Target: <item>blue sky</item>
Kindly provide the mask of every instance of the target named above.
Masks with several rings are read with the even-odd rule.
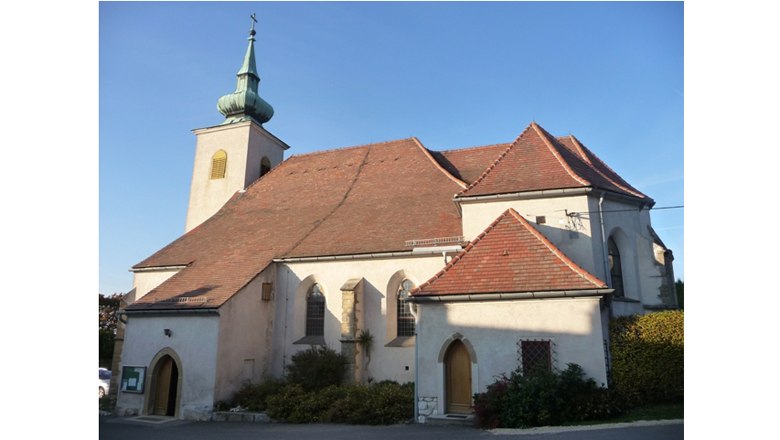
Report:
[[[213,2],[137,3],[103,2],[99,7],[99,293],[127,292],[132,286],[130,267],[183,234],[195,145],[193,129],[216,125],[224,119],[216,110],[217,98],[235,89],[235,76],[245,52],[251,12],[258,15],[256,52],[261,96],[275,108],[275,116],[265,127],[288,144],[292,154],[417,136],[428,149],[439,150],[512,141],[533,119],[555,135],[573,134],[627,180],[655,200],[657,208],[684,205],[684,89],[683,6],[681,2],[623,3],[489,3],[401,2],[383,3]],[[684,209],[653,210],[653,226],[675,256],[675,277],[684,279]]]

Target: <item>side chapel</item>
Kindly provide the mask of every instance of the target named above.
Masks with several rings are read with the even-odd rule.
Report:
[[[292,355],[313,345],[325,345],[346,354],[349,360],[349,381],[415,381],[418,419],[471,411],[471,398],[502,373],[543,364],[555,369],[577,362],[598,384],[609,385],[608,323],[610,317],[676,307],[671,252],[652,229],[649,212],[655,201],[626,182],[574,136],[553,136],[534,121],[508,143],[434,152],[413,138],[283,157],[290,147],[263,126],[273,117],[273,108],[259,96],[253,26],[234,92],[220,98],[216,106],[225,119],[221,124],[195,130],[196,148],[185,234],[132,267],[135,287],[123,315],[124,335],[114,370],[120,381],[116,411],[121,415],[157,414],[196,420],[209,419],[216,401],[229,400],[244,382],[282,376]],[[367,354],[357,342],[362,333],[374,336],[373,350]]]

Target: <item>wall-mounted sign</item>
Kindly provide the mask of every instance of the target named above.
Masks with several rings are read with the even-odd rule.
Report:
[[[123,366],[120,386],[120,390],[125,392],[142,393],[144,392],[144,386],[146,367]]]

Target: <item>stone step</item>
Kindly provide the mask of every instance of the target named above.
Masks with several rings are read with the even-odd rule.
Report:
[[[432,415],[427,417],[425,423],[429,424],[442,425],[474,426],[474,414],[444,414],[442,415]]]
[[[246,412],[242,411],[238,412],[226,411],[214,411],[210,420],[220,422],[233,422],[256,423],[269,423],[270,419],[266,413],[258,412]]]

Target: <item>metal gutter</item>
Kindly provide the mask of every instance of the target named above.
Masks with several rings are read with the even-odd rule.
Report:
[[[425,248],[415,248],[414,250],[406,251],[360,254],[337,255],[331,256],[296,257],[282,258],[278,258],[271,260],[275,263],[306,262],[327,261],[359,260],[364,259],[403,257],[435,255],[442,253],[442,251],[449,252],[455,252],[451,247],[441,247],[439,248],[431,247]]]
[[[210,314],[219,315],[219,309],[155,309],[133,310],[124,309],[119,315],[128,315],[132,316],[141,315],[151,316],[156,315],[187,315],[194,314],[192,315]]]
[[[567,298],[594,297],[607,295],[612,293],[615,289],[593,289],[589,290],[556,291],[540,292],[524,292],[502,293],[441,295],[431,296],[414,296],[407,300],[414,303],[431,303],[454,302],[477,301],[523,300],[534,299]]]
[[[175,270],[180,270],[189,266],[187,265],[172,265],[170,266],[156,266],[137,268],[138,269],[130,268],[129,271],[132,272],[150,272],[154,271]]]
[[[548,197],[558,197],[574,195],[580,195],[587,194],[593,191],[593,188],[588,187],[586,188],[569,188],[521,192],[498,194],[474,196],[456,197],[453,200],[460,202],[473,202],[487,200],[518,199],[528,199]]]

